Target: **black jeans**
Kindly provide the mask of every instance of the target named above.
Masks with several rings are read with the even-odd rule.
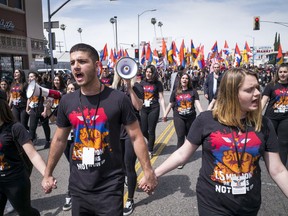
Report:
[[[155,106],[157,107],[146,107],[141,109],[141,115],[140,113],[141,119],[141,127],[143,135],[145,136],[148,141],[148,148],[149,152],[153,152],[155,139],[156,139],[156,127],[158,122],[160,111],[160,106]]]
[[[279,147],[279,152],[282,163],[286,166],[287,164],[288,146],[288,135],[287,131],[288,125],[288,118],[281,120],[271,120],[274,126],[276,133],[278,137]]]
[[[14,117],[16,121],[20,122],[28,131],[29,129],[28,125],[29,117],[29,116],[26,111],[26,107],[21,108],[14,106],[12,108],[12,112]]]
[[[174,125],[177,137],[177,149],[181,147],[183,144],[191,126],[196,117],[196,115],[188,119],[184,119],[174,115],[173,119],[174,123]]]
[[[90,194],[77,194],[72,193],[72,216],[91,216],[100,215],[123,216],[123,191],[124,187],[122,189],[118,191],[104,192],[99,193],[95,192],[91,192]]]
[[[127,178],[128,184],[128,198],[133,198],[134,196],[136,186],[137,182],[137,174],[135,170],[135,165],[137,157],[136,156],[131,140],[128,136],[126,139],[120,139],[121,145],[123,146],[124,150],[124,160],[125,170]]]
[[[7,182],[1,182],[0,185],[0,216],[3,216],[4,209],[8,198],[11,203],[12,205],[19,215],[20,216],[40,216],[40,215],[39,211],[31,207],[31,183],[29,177],[25,174],[23,174],[23,177],[21,177],[15,180]]]
[[[49,124],[49,119],[44,117],[40,115],[42,114],[38,114],[32,109],[31,108],[30,115],[30,120],[29,131],[33,141],[36,137],[36,132],[38,125],[39,119],[40,121],[42,126],[45,134],[45,137],[46,141],[50,141],[51,131]]]

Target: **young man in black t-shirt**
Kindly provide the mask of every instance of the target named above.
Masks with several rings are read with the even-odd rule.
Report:
[[[123,155],[122,148],[120,144],[120,131],[122,123],[130,136],[135,152],[141,164],[145,177],[145,192],[152,192],[157,184],[157,180],[149,160],[147,148],[131,103],[129,99],[124,93],[104,86],[99,80],[97,76],[97,70],[99,62],[99,57],[97,51],[89,45],[83,44],[77,44],[70,49],[70,58],[72,73],[80,89],[70,94],[65,95],[60,101],[57,119],[57,128],[51,144],[47,167],[42,185],[46,193],[50,193],[52,189],[56,187],[54,178],[52,173],[65,148],[69,133],[73,128],[74,134],[74,143],[72,147],[71,158],[71,172],[69,180],[69,188],[71,192],[72,200],[72,215],[89,215],[93,214],[100,215],[123,215],[123,196],[124,184]]]

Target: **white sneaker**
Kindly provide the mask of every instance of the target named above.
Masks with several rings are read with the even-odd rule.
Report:
[[[62,211],[67,211],[71,209],[72,207],[72,201],[70,197],[66,197],[65,199],[65,203],[62,208],[64,210]]]
[[[14,211],[14,209],[9,200],[8,199],[4,210],[4,215],[8,214]]]

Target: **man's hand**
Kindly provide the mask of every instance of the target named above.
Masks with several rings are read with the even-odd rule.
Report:
[[[51,189],[55,189],[57,188],[57,184],[56,186],[57,182],[56,179],[52,176],[48,176],[50,177],[44,177],[42,181],[42,187],[43,189],[46,194],[50,193],[53,190]]]
[[[208,98],[208,94],[205,94],[204,96],[207,100]]]
[[[139,182],[138,187],[148,194],[149,195],[151,195],[155,189],[158,183],[157,177],[156,176],[154,172],[154,171],[152,172],[147,175],[145,174],[144,178],[143,176],[142,178]]]

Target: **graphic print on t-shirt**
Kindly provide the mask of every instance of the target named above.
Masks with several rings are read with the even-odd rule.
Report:
[[[288,112],[288,88],[282,88],[280,89],[276,89],[274,92],[276,96],[276,100],[273,106],[274,112],[275,113],[284,113]]]
[[[39,101],[39,97],[37,96],[32,96],[30,99],[29,107],[32,108],[36,108],[38,105]]]
[[[95,164],[90,166],[99,167],[106,162],[103,156],[108,151],[112,151],[110,146],[108,137],[109,133],[107,126],[107,117],[105,113],[103,108],[99,108],[97,112],[95,108],[90,109],[86,108],[83,111],[84,119],[81,111],[74,111],[69,115],[69,119],[73,127],[74,131],[74,144],[72,154],[72,160],[77,161],[82,161],[83,147],[87,147],[94,148],[94,158]],[[88,167],[79,166],[80,169],[88,169]],[[85,119],[88,129],[88,133],[84,121]],[[89,132],[90,136],[90,140],[88,134]]]
[[[10,167],[8,163],[6,161],[5,163],[4,157],[5,159],[5,154],[1,151],[3,151],[3,145],[0,141],[0,171],[2,171],[6,168],[9,168]]]
[[[212,153],[215,159],[215,163],[214,172],[210,175],[211,179],[216,183],[215,187],[215,191],[222,193],[227,193],[231,192],[231,178],[234,176],[245,176],[246,182],[246,186],[247,190],[252,189],[254,185],[250,185],[249,180],[253,175],[254,171],[256,167],[254,163],[260,156],[259,150],[261,143],[261,141],[255,133],[256,132],[248,132],[246,143],[246,147],[241,165],[241,169],[239,171],[238,165],[238,161],[237,157],[234,143],[236,144],[238,151],[239,159],[240,161],[243,150],[245,143],[246,132],[239,135],[234,131],[234,141],[233,143],[232,133],[224,134],[219,131],[210,134],[211,145],[213,149],[212,148]],[[217,185],[217,182],[224,185]],[[221,187],[225,187],[225,190],[221,189]]]
[[[144,93],[144,100],[152,100],[153,98],[154,93],[155,89],[154,85],[145,85],[144,87],[143,85]]]
[[[179,94],[181,95],[177,95],[176,98],[177,110],[180,115],[186,115],[191,113],[192,111],[191,112],[192,106],[192,98],[190,94]]]
[[[16,85],[11,89],[12,101],[13,105],[18,105],[21,101],[21,87],[20,85]]]

